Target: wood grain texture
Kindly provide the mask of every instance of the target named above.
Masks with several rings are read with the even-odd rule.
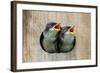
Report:
[[[91,57],[91,39],[90,37],[91,30],[90,26],[91,28],[91,15],[88,13],[80,13],[64,12],[56,12],[40,11],[24,10],[23,11],[23,62],[37,62],[54,61],[60,61],[71,60],[90,59]],[[45,28],[45,27],[48,22],[56,22],[61,23],[61,26],[71,25],[75,25],[76,40],[76,44],[74,49],[71,52],[67,53],[60,53],[50,54],[46,52],[44,52],[41,48],[39,40],[40,38],[41,33]]]

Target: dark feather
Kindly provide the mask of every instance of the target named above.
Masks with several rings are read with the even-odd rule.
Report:
[[[76,37],[74,37],[73,47],[74,45],[75,47],[76,41]]]
[[[43,31],[40,36],[40,44],[43,50],[46,51],[43,46],[43,38],[44,40]]]
[[[65,31],[66,33],[69,28],[69,27],[66,26],[64,27],[62,27],[60,33],[60,35],[59,36],[63,38],[64,38]]]
[[[47,24],[46,27],[45,32],[49,30],[51,28],[57,23],[55,22],[51,22]]]
[[[59,45],[62,45],[58,43],[61,42],[60,37],[59,37],[61,30],[59,33],[58,31],[57,42],[57,52],[60,53],[60,50]]]

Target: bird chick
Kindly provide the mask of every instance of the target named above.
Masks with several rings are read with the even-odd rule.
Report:
[[[57,53],[58,52],[57,47],[57,40],[59,31],[61,30],[60,23],[52,22],[47,24],[45,29],[42,33],[40,37],[40,43],[43,50],[49,53]]]
[[[74,48],[76,40],[74,28],[76,27],[74,26],[64,26],[66,27],[62,27],[62,29],[59,34],[59,40],[58,45],[60,52],[64,52],[62,53],[66,52],[65,53],[70,51]]]

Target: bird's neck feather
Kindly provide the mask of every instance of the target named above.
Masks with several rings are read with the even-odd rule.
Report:
[[[44,32],[44,37],[49,37],[47,38],[51,37],[55,37],[57,34],[57,32],[56,31],[52,31],[48,30],[50,31]]]

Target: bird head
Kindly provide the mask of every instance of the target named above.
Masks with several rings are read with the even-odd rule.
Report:
[[[59,32],[61,29],[60,23],[50,22],[52,23],[48,23],[45,30],[46,31],[50,30],[51,31]]]

